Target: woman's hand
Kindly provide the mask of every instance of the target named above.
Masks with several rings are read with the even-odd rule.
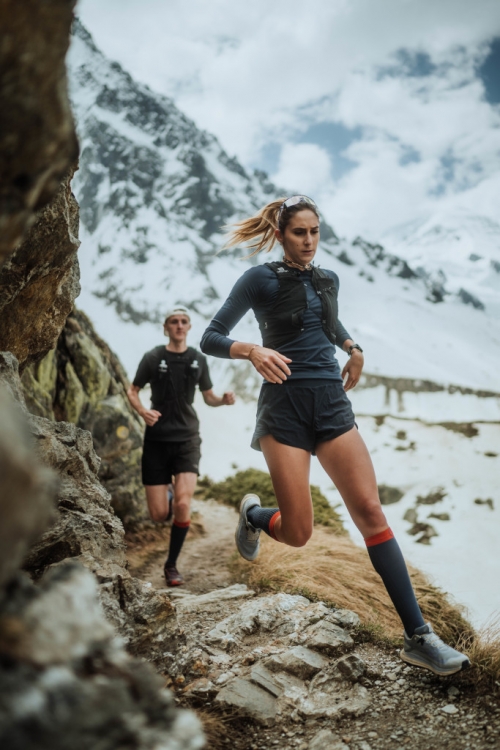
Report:
[[[346,363],[342,371],[342,379],[344,380],[347,375],[347,380],[344,385],[344,390],[347,391],[353,388],[358,384],[362,371],[364,363],[364,358],[362,353],[358,349],[353,349],[350,357]]]
[[[253,346],[248,356],[249,360],[258,372],[270,383],[280,384],[287,379],[291,372],[288,365],[292,360],[274,350],[257,345]]]

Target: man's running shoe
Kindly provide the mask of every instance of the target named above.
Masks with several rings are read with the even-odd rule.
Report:
[[[260,545],[260,529],[256,529],[247,521],[247,513],[250,508],[261,504],[259,497],[254,494],[246,494],[242,500],[240,506],[240,515],[235,534],[235,539],[237,548],[241,556],[248,561],[254,561],[258,554]]]
[[[178,571],[175,565],[165,564],[164,569],[164,573],[167,585],[168,586],[176,586],[181,585],[185,582],[182,576]]]
[[[438,675],[450,675],[470,667],[470,662],[468,657],[447,645],[435,634],[429,622],[417,629],[411,638],[404,632],[404,647],[400,653],[401,659],[409,664],[427,669]]]

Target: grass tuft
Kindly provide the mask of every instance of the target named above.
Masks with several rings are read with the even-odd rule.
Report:
[[[237,556],[231,564],[232,574],[253,588],[291,593],[301,593],[311,599],[321,600],[330,605],[355,611],[365,627],[381,627],[386,637],[401,639],[402,626],[380,578],[372,566],[366,550],[356,545],[349,537],[332,535],[327,529],[316,527],[311,539],[305,547],[298,549],[275,543],[266,536],[261,536],[262,543],[261,552],[255,562],[250,564]],[[462,638],[472,635],[473,631],[463,616],[460,608],[449,601],[443,592],[429,583],[419,571],[410,569],[411,578],[425,618],[431,621],[436,631],[449,643],[456,644]]]
[[[463,673],[462,679],[469,684],[473,684],[479,692],[493,691],[497,693],[500,686],[500,617],[497,617],[476,633],[465,634],[459,641],[458,648],[469,656],[473,668]]]
[[[261,551],[255,563],[248,563],[235,553],[230,562],[230,569],[235,581],[243,581],[255,590],[300,594],[313,601],[323,601],[329,605],[352,610],[360,616],[361,624],[357,638],[392,647],[401,645],[402,626],[380,578],[373,568],[366,550],[356,545],[348,536],[338,515],[317,487],[312,486],[311,491],[315,515],[315,527],[312,538],[304,548],[294,548],[273,542],[265,534],[261,535]],[[431,622],[436,633],[447,643],[467,654],[472,661],[472,668],[460,674],[459,680],[479,692],[497,691],[500,686],[500,618],[481,631],[476,633],[466,619],[460,606],[451,601],[445,593],[430,583],[421,572],[409,567],[410,576],[425,620]],[[237,508],[242,497],[250,491],[258,494],[264,508],[277,505],[269,474],[255,469],[247,469],[216,484],[206,477],[199,480],[197,496],[203,499],[211,498]],[[419,498],[420,504],[434,504],[442,499],[445,493],[440,487],[425,497]]]

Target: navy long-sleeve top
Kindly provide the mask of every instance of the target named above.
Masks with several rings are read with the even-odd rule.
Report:
[[[258,322],[264,321],[276,302],[279,288],[279,283],[276,275],[272,269],[265,265],[260,265],[248,269],[236,283],[225,303],[216,314],[203,335],[201,342],[201,348],[204,353],[223,358],[230,358],[230,348],[234,341],[228,335],[249,309],[253,310]],[[297,271],[306,288],[307,300],[307,307],[304,313],[304,330],[278,349],[280,353],[292,360],[289,366],[292,373],[287,380],[308,379],[342,379],[339,365],[335,356],[335,347],[328,339],[323,330],[321,321],[322,313],[321,302],[312,284],[312,271]],[[337,345],[341,346],[350,336],[338,319],[336,333]],[[339,287],[339,277],[332,271],[325,271],[332,277],[338,291]]]

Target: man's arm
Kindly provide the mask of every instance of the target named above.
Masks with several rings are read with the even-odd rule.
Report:
[[[127,391],[127,396],[131,405],[134,409],[144,420],[148,426],[153,426],[162,415],[159,411],[152,409],[146,409],[142,404],[139,397],[140,388],[138,386],[131,384]]]
[[[228,392],[224,393],[221,397],[217,396],[212,389],[202,391],[202,395],[204,400],[207,405],[214,407],[225,405],[233,405],[235,402],[235,394],[232,392]]]

